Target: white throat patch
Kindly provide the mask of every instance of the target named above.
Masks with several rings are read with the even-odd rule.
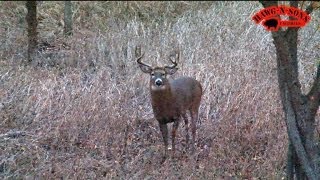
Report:
[[[166,89],[166,85],[157,86],[154,84],[151,85],[151,90],[154,91],[165,90]]]

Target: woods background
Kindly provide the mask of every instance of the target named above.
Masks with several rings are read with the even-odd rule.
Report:
[[[117,178],[126,179],[211,179],[232,177],[242,179],[260,178],[273,179],[280,179],[285,176],[286,154],[288,147],[288,137],[278,87],[275,47],[270,33],[252,21],[251,17],[262,8],[260,2],[72,2],[72,35],[65,37],[64,32],[64,2],[41,2],[37,4],[38,36],[38,50],[29,66],[24,63],[28,58],[28,45],[25,2],[1,2],[0,4],[0,172],[0,178],[16,179],[25,178],[61,178],[74,179],[78,177],[85,179]],[[134,57],[134,48],[140,43],[145,53],[145,61],[153,65],[162,65],[168,63],[167,55],[177,47],[181,50],[178,73],[173,77],[185,75],[194,77],[201,82],[205,90],[201,103],[196,152],[192,157],[184,151],[185,138],[182,123],[177,134],[177,159],[160,164],[162,140],[157,123],[153,116],[150,102],[148,85],[149,77],[141,73]],[[311,15],[311,22],[299,31],[298,42],[299,77],[303,93],[310,91],[320,54],[320,41],[319,26],[320,14],[319,10]],[[317,125],[320,117],[318,112],[316,119]],[[316,132],[318,139],[319,129],[318,124]]]

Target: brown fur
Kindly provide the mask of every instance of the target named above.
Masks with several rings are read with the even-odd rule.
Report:
[[[176,132],[178,128],[181,117],[185,120],[186,134],[186,141],[188,147],[189,141],[189,137],[188,133],[189,129],[189,122],[187,116],[187,112],[189,112],[191,117],[192,143],[192,151],[194,151],[194,147],[196,132],[196,122],[198,119],[198,112],[200,104],[202,93],[202,87],[200,83],[196,80],[190,77],[181,77],[177,79],[173,80],[168,80],[166,76],[174,74],[177,70],[177,63],[172,60],[173,66],[157,67],[153,68],[150,66],[141,62],[142,54],[137,60],[142,71],[146,73],[150,74],[150,87],[151,99],[153,111],[155,117],[159,123],[160,129],[162,134],[165,147],[165,157],[167,157],[168,143],[168,132],[167,123],[173,123],[172,134],[172,150],[174,156],[175,150],[175,140]]]

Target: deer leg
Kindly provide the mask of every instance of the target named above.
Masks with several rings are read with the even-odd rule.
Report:
[[[172,157],[174,157],[175,151],[175,142],[176,132],[178,128],[179,124],[179,119],[175,119],[173,124],[172,133]]]
[[[182,116],[184,120],[185,124],[186,138],[186,149],[188,149],[189,143],[189,133],[188,135],[189,127],[189,123],[185,112],[184,114],[183,112]]]
[[[191,123],[192,139],[192,153],[193,153],[195,149],[194,145],[195,147],[196,132],[196,123],[198,119],[198,112],[196,111],[193,112],[191,111],[192,122]]]
[[[165,146],[164,157],[165,158],[167,157],[168,147],[168,133],[167,124],[159,124],[160,126],[160,130],[162,134],[164,145]]]

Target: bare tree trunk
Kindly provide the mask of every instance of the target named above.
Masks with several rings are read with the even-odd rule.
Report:
[[[287,165],[287,178],[290,179],[310,179],[315,180],[320,178],[320,174],[319,167],[320,163],[319,159],[318,148],[314,139],[315,121],[315,116],[319,107],[320,95],[320,63],[318,66],[317,74],[313,85],[310,91],[307,95],[302,94],[301,87],[298,77],[297,41],[298,33],[299,28],[289,28],[284,31],[280,29],[276,32],[272,32],[272,35],[276,49],[278,80],[281,98],[289,137],[289,143]],[[261,2],[264,7],[277,6],[277,1],[263,1]],[[294,1],[290,1],[290,6],[298,7],[298,3]],[[308,14],[312,12],[311,4],[307,9]]]
[[[31,62],[33,59],[35,55],[35,51],[37,46],[37,23],[38,25],[37,18],[37,5],[36,1],[27,1],[26,4],[27,11],[26,20],[28,25],[27,29],[28,35],[28,62]]]
[[[294,169],[295,154],[293,146],[291,142],[289,140],[289,145],[287,155],[287,178],[288,180],[292,180],[293,179]]]
[[[72,2],[70,1],[65,1],[64,16],[64,33],[67,37],[68,36],[72,35]]]

